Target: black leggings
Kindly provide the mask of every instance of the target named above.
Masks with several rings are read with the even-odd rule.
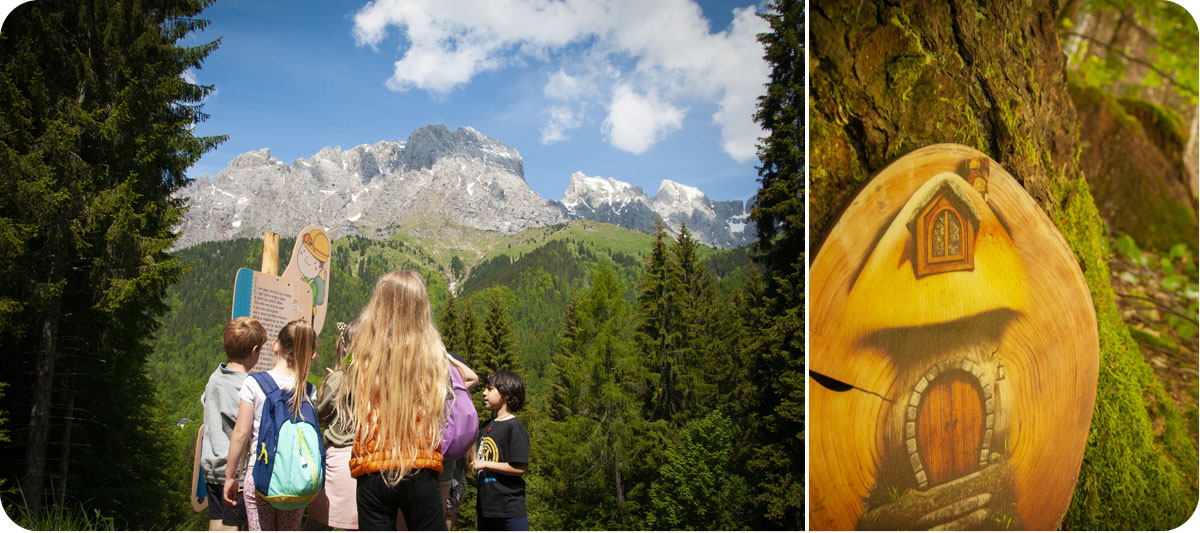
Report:
[[[408,530],[445,531],[446,525],[436,471],[429,469],[421,469],[407,475],[393,487],[389,487],[380,473],[365,474],[357,478],[356,502],[358,509],[359,530],[396,530],[397,510],[402,511]]]

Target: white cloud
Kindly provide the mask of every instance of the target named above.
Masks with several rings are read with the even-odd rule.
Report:
[[[546,97],[557,100],[568,100],[580,95],[583,90],[582,81],[578,78],[567,74],[562,69],[549,76],[548,80],[542,91]]]
[[[671,132],[680,128],[685,112],[661,100],[655,90],[644,96],[637,94],[628,85],[618,84],[614,90],[604,127],[611,144],[616,148],[636,154],[642,153]]]
[[[559,106],[552,106],[547,120],[540,130],[542,144],[549,144],[562,141],[569,139],[565,136],[565,131],[577,128],[582,125],[580,114],[567,107]]]
[[[589,96],[610,93],[613,97],[604,126],[615,146],[640,153],[680,126],[685,108],[694,103],[711,103],[719,109],[711,117],[722,133],[722,149],[741,162],[754,156],[754,142],[762,133],[751,117],[769,72],[756,34],[770,29],[750,7],[735,9],[729,29],[712,33],[700,7],[691,0],[561,0],[466,0],[451,3],[440,0],[376,0],[365,5],[355,16],[354,36],[359,44],[377,48],[394,29],[399,35],[401,55],[386,86],[396,91],[425,90],[445,95],[480,73],[530,61],[561,63],[543,87],[543,95],[561,105],[575,105],[572,121],[560,112],[551,112],[542,130],[543,142],[555,142],[580,119]],[[654,111],[650,117],[624,117],[623,110],[640,107]]]

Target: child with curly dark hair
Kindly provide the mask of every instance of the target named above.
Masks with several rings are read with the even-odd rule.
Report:
[[[492,412],[492,417],[481,425],[477,456],[471,468],[477,472],[479,483],[477,503],[478,525],[479,530],[495,530],[528,531],[529,525],[526,509],[524,475],[527,470],[529,459],[529,436],[523,425],[513,413],[521,408],[525,399],[523,380],[518,374],[504,370],[489,374],[484,394],[484,407]]]

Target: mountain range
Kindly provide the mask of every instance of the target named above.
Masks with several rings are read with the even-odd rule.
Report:
[[[642,189],[612,178],[589,177],[580,171],[573,174],[561,201],[542,199],[524,180],[524,163],[519,151],[467,126],[452,132],[442,125],[430,125],[414,130],[407,139],[364,144],[344,151],[338,147],[326,147],[309,159],[296,159],[290,166],[272,157],[268,148],[240,154],[212,179],[199,179],[176,194],[191,206],[180,228],[179,249],[205,242],[260,236],[265,230],[291,236],[310,223],[326,226],[337,236],[388,237],[412,225],[449,224],[508,234],[583,218],[652,233],[654,221],[661,218],[670,233],[678,233],[683,223],[698,240],[713,247],[729,248],[745,244],[754,238],[753,222],[747,216],[752,201],[712,201],[697,188],[664,179],[655,196],[647,196]]]

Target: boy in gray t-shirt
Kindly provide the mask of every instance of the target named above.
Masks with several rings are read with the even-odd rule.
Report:
[[[239,482],[238,505],[229,507],[220,496],[223,490],[231,434],[235,425],[240,405],[239,391],[250,370],[257,362],[260,350],[266,339],[266,331],[258,321],[247,317],[240,317],[232,320],[224,327],[223,344],[228,359],[211,374],[201,399],[204,412],[204,435],[201,448],[201,467],[207,487],[210,519],[209,531],[234,531],[247,524],[241,489],[241,478]]]

